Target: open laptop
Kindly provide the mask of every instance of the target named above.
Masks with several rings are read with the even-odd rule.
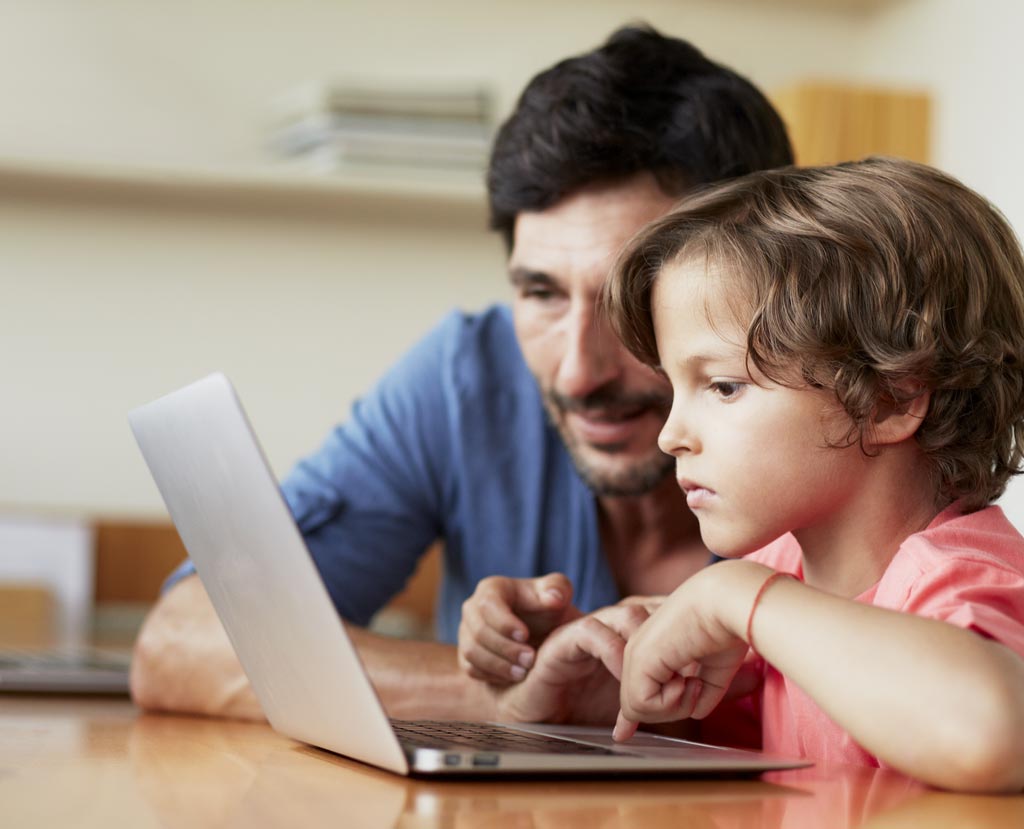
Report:
[[[0,692],[74,694],[106,694],[127,695],[129,690],[130,655],[125,650],[88,647],[51,648],[45,649],[1,647],[0,652]]]
[[[127,695],[129,688],[129,652],[127,648],[87,646],[100,631],[94,602],[96,533],[92,523],[80,518],[34,514],[0,508],[0,693],[94,693]]]
[[[235,392],[225,375],[215,374],[129,413],[131,428],[175,524],[268,719],[275,730],[303,742],[400,774],[428,774],[641,773],[742,774],[804,766],[808,762],[642,734],[620,747],[612,741],[609,728],[517,724],[389,721],[297,528]]]

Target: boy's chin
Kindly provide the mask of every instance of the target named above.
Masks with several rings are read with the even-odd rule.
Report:
[[[764,545],[755,542],[748,538],[741,538],[726,532],[705,531],[703,523],[701,529],[702,540],[709,551],[722,558],[729,559],[740,558],[759,549]]]

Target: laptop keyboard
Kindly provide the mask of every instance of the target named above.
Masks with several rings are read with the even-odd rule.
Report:
[[[558,738],[521,732],[485,723],[452,721],[415,721],[391,720],[391,724],[401,743],[408,747],[444,750],[472,750],[492,752],[509,752],[559,754],[618,755],[614,751]]]
[[[0,692],[41,693],[86,693],[127,694],[129,689],[129,671],[130,660],[128,652],[116,653],[88,648],[64,648],[47,650],[4,648],[0,650]]]
[[[20,670],[75,669],[106,670],[118,672],[127,671],[129,664],[128,654],[115,654],[92,648],[50,648],[45,650],[25,648],[0,647],[0,669]]]

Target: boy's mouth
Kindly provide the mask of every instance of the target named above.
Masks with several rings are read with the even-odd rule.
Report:
[[[709,505],[707,504],[718,494],[713,490],[688,479],[680,478],[677,480],[680,487],[685,494],[688,507],[692,510],[696,510]]]

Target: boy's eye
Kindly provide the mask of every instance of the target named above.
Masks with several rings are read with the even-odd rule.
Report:
[[[742,391],[743,383],[728,381],[715,381],[710,384],[710,389],[723,399],[729,399],[735,397]]]

